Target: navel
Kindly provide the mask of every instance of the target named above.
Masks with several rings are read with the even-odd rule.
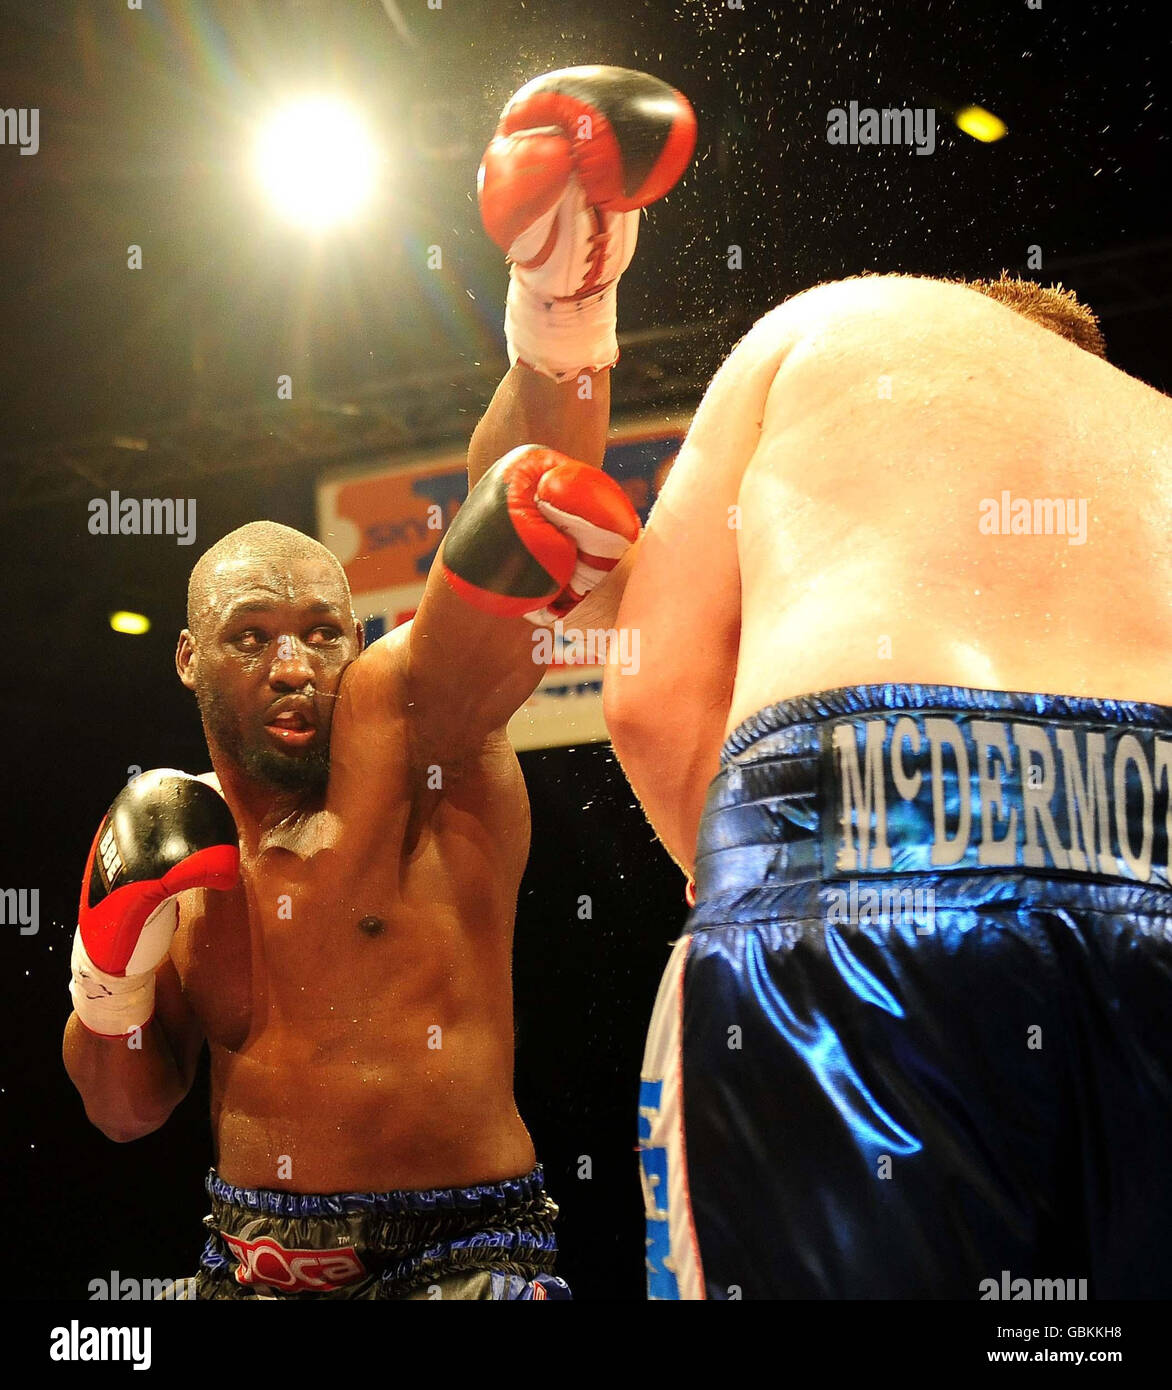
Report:
[[[381,934],[385,929],[385,921],[377,916],[366,916],[357,923],[359,931],[369,937],[375,937]]]

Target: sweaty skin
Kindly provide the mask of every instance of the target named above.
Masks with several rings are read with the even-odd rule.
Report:
[[[217,568],[198,631],[181,637],[176,664],[184,684],[211,692],[228,731],[221,739],[201,708],[217,784],[234,815],[241,841],[241,885],[229,894],[201,889],[184,894],[171,954],[157,972],[156,1012],[136,1048],[88,1033],[72,1015],[63,1042],[66,1065],[92,1121],[114,1140],[129,1141],[160,1127],[191,1086],[204,1039],[210,1048],[215,1164],[222,1178],[235,1185],[312,1193],[456,1186],[526,1174],[536,1158],[513,1097],[512,933],[517,893],[529,846],[529,807],[521,772],[504,727],[541,678],[529,622],[480,614],[453,594],[434,565],[416,617],[366,649],[337,567],[311,554],[284,558],[245,556]],[[586,463],[601,464],[609,415],[609,372],[597,373],[589,401],[582,401],[577,380],[557,385],[519,365],[504,378],[469,447],[470,486],[509,448],[536,438]],[[265,729],[280,704],[299,704],[330,753],[325,791],[284,790],[248,774],[230,750],[234,741],[290,749],[288,737]],[[612,620],[622,579],[617,569],[592,597],[595,611]]]
[[[259,827],[242,811],[242,886],[230,895],[204,891],[185,894],[172,957],[183,997],[173,1001],[195,1014],[211,1048],[212,1120],[220,1175],[233,1184],[317,1192],[456,1185],[526,1173],[536,1159],[513,1100],[512,915],[530,840],[527,800],[517,760],[502,732],[459,769],[437,754],[441,787],[428,789],[426,771],[412,764],[405,675],[406,633],[398,629],[345,669],[332,719],[330,784],[322,802]],[[320,591],[326,576],[319,575],[277,610],[274,631],[295,628],[298,601]],[[281,1155],[290,1155],[289,1182],[280,1182]],[[276,681],[293,682],[298,674],[276,667]]]
[[[1172,703],[1165,653],[1172,638],[1172,402],[1155,390],[972,289],[928,280],[884,276],[839,282],[797,296],[761,320],[731,354],[709,389],[643,536],[617,621],[640,632],[642,660],[637,674],[608,667],[603,698],[616,752],[650,820],[676,861],[690,874],[703,802],[725,737],[747,717],[780,699],[848,685],[901,681]],[[1072,499],[1075,528],[1085,501],[1085,543],[1062,534],[982,534],[981,501],[999,501],[1004,490],[1014,499]]]

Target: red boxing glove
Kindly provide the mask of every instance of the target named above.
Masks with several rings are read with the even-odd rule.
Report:
[[[148,1023],[154,1009],[154,970],[167,955],[178,920],[177,894],[192,888],[230,889],[239,881],[239,851],[235,822],[221,794],[199,779],[171,769],[158,769],[141,774],[118,795],[99,827],[86,865],[73,952],[71,993],[77,1015],[89,1030],[107,1036],[123,1036]]]
[[[512,451],[489,469],[460,508],[444,540],[442,556],[443,576],[453,590],[478,609],[502,617],[525,617],[536,623],[552,622],[564,616],[608,574],[639,534],[639,518],[622,488],[603,472],[545,447],[527,445]]]
[[[686,97],[656,77],[618,67],[592,66],[559,70],[528,82],[507,104],[480,168],[477,191],[485,230],[512,260],[505,330],[511,364],[519,361],[557,380],[613,365],[618,358],[616,282],[633,257],[638,228],[638,210],[664,196],[686,169],[696,141],[696,120]]]

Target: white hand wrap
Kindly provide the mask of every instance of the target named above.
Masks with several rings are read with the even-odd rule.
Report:
[[[155,996],[155,971],[115,976],[101,970],[89,959],[78,929],[75,934],[71,959],[70,993],[77,1016],[89,1031],[106,1037],[124,1037],[145,1026],[153,1016]],[[170,928],[173,932],[178,910],[177,899],[169,899],[158,908],[149,921],[166,914],[172,917]]]
[[[613,366],[618,359],[617,329],[617,281],[634,256],[640,213],[605,213],[588,205],[578,178],[572,178],[566,193],[557,206],[531,226],[510,248],[510,282],[506,303],[505,330],[510,365],[521,362],[556,381],[568,380],[582,371],[596,371]],[[553,232],[553,247],[541,265],[532,264],[543,252]]]

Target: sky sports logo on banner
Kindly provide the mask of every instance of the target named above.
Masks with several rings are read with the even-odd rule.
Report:
[[[1172,738],[1138,726],[987,717],[907,712],[852,718],[829,725],[823,734],[822,771],[828,816],[823,843],[825,871],[840,875],[1010,869],[1120,878],[1154,886],[1168,887],[1169,842],[1172,837]]]

